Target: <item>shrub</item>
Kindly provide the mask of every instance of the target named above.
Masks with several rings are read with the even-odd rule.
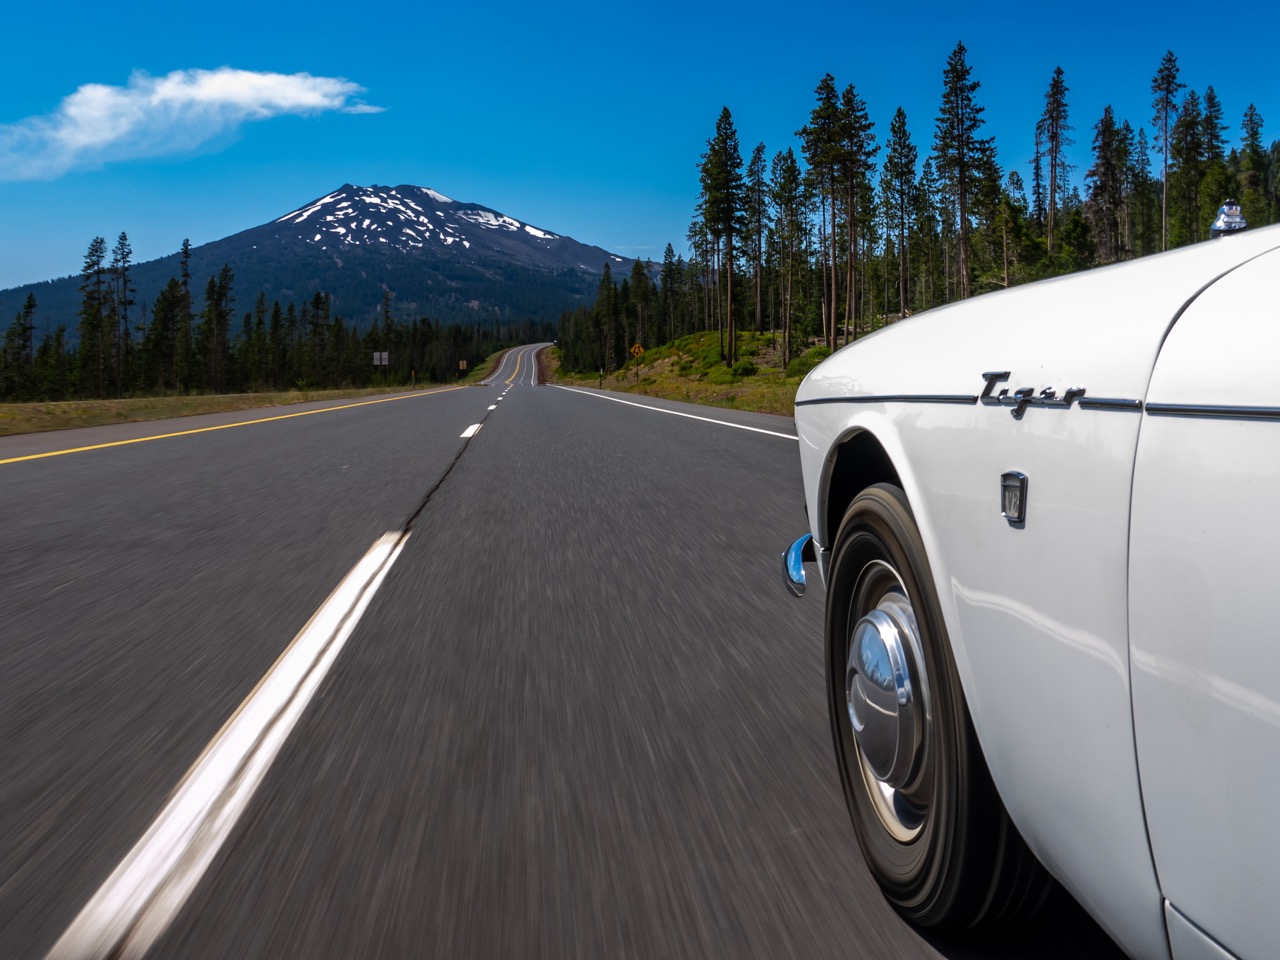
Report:
[[[758,369],[756,364],[750,359],[746,358],[742,358],[735,363],[732,369],[733,374],[738,377],[754,376]]]
[[[787,366],[786,376],[790,378],[796,378],[804,376],[824,359],[831,355],[832,351],[825,345],[818,345],[807,351],[802,355],[793,359]]]

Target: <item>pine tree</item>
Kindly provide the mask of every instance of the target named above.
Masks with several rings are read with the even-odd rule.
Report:
[[[824,246],[825,261],[830,267],[829,284],[823,283],[823,333],[828,347],[835,349],[835,323],[837,295],[837,251],[835,247],[837,207],[837,173],[840,149],[840,104],[833,75],[826,73],[815,90],[817,104],[811,111],[809,123],[795,134],[802,139],[802,149],[823,210],[824,224],[829,213],[830,230],[823,233],[830,246]]]
[[[660,275],[659,298],[659,307],[660,327],[658,333],[659,343],[677,338],[675,316],[680,278],[680,270],[677,264],[677,258],[672,244],[668,243],[665,247]]]
[[[1116,125],[1112,108],[1109,104],[1095,127],[1095,134],[1093,143],[1094,161],[1085,175],[1090,184],[1089,203],[1095,226],[1099,262],[1114,263],[1120,258],[1120,237],[1119,218],[1122,199],[1124,162],[1120,132]]]
[[[191,251],[189,239],[182,240],[180,261],[181,267],[180,275],[183,294],[183,304],[175,334],[174,363],[173,378],[177,390],[182,391],[185,383],[189,388],[193,370],[193,301],[191,291],[191,276],[190,267]]]
[[[136,289],[132,286],[130,275],[132,265],[132,250],[126,233],[122,230],[113,249],[109,268],[114,314],[110,319],[112,330],[111,337],[114,349],[114,377],[117,395],[130,384],[129,355],[131,344],[131,332],[128,319],[129,307],[135,304]]]
[[[1205,89],[1201,119],[1201,140],[1203,144],[1203,157],[1209,163],[1226,161],[1226,142],[1224,134],[1227,126],[1223,119],[1223,108],[1212,85]]]
[[[924,257],[918,259],[920,272],[915,300],[927,308],[947,302],[945,269],[946,257],[945,238],[946,222],[943,217],[944,203],[941,184],[935,172],[932,158],[926,157],[922,164],[914,212],[914,233],[923,239]]]
[[[1043,233],[1046,216],[1046,202],[1043,169],[1044,147],[1041,126],[1037,123],[1035,133],[1035,145],[1032,164],[1032,189],[1031,208],[1033,220],[1037,228]]]
[[[629,279],[629,305],[634,321],[633,326],[634,342],[640,344],[645,350],[657,344],[649,328],[652,324],[653,291],[650,276],[651,265],[648,261],[642,262],[637,259],[633,261]]]
[[[702,166],[702,184],[704,200],[704,216],[708,231],[718,249],[723,244],[721,263],[726,279],[725,317],[724,328],[727,334],[728,350],[721,353],[730,367],[736,360],[736,332],[733,307],[734,240],[742,233],[745,184],[742,170],[743,164],[736,131],[729,108],[724,107],[717,121],[715,135],[708,140]]]
[[[746,171],[744,207],[746,231],[744,239],[750,253],[753,276],[755,325],[755,332],[760,333],[763,329],[762,274],[768,199],[765,143],[758,143],[754,149]]]
[[[1055,217],[1058,205],[1059,191],[1065,183],[1072,168],[1065,160],[1064,150],[1075,142],[1067,134],[1073,129],[1067,121],[1068,113],[1066,94],[1069,89],[1065,84],[1063,69],[1059,66],[1055,70],[1045,97],[1045,108],[1037,126],[1037,143],[1042,143],[1048,164],[1048,199],[1046,211],[1046,250],[1051,256],[1054,248]]]
[[[783,337],[782,364],[785,369],[792,356],[793,323],[796,303],[796,280],[802,264],[802,247],[805,230],[803,222],[803,177],[793,150],[789,148],[776,154],[771,165],[769,189],[774,216],[772,230],[777,242],[780,274],[780,308]]]
[[[615,303],[617,291],[609,264],[606,260],[598,287],[595,303],[592,312],[594,339],[598,344],[592,366],[598,365],[602,374],[606,368],[610,370],[616,369],[616,320]]]
[[[983,108],[973,99],[981,83],[970,79],[971,69],[966,62],[966,48],[960,42],[949,56],[944,72],[942,104],[936,123],[934,149],[935,169],[952,204],[957,232],[957,265],[960,298],[971,296],[970,210],[982,185],[980,169],[993,150],[992,140],[977,137],[977,132],[983,123]]]
[[[1152,105],[1155,112],[1152,121],[1153,126],[1160,137],[1159,144],[1162,157],[1161,250],[1168,249],[1168,191],[1171,129],[1178,116],[1176,98],[1178,91],[1186,86],[1178,80],[1179,69],[1176,58],[1172,51],[1167,51],[1152,82],[1151,91],[1154,97]]]
[[[1139,127],[1136,133],[1128,174],[1130,181],[1133,185],[1133,202],[1137,232],[1136,252],[1140,255],[1147,255],[1158,250],[1157,206],[1154,195],[1154,186],[1150,173],[1150,152],[1145,127]]]
[[[1172,200],[1170,242],[1173,247],[1201,240],[1200,211],[1200,186],[1205,174],[1205,145],[1203,141],[1202,111],[1200,98],[1194,90],[1189,90],[1182,103],[1170,137],[1169,193]]]
[[[1254,104],[1250,103],[1245,112],[1242,124],[1243,135],[1239,161],[1240,171],[1242,213],[1248,223],[1261,226],[1269,221],[1266,196],[1267,158],[1262,139],[1263,119]]]
[[[33,400],[35,389],[35,358],[33,340],[34,326],[33,317],[37,308],[34,293],[28,293],[22,310],[17,313],[4,338],[3,347],[0,351],[0,399],[17,400]]]
[[[873,229],[872,224],[874,198],[870,177],[878,147],[865,103],[851,84],[846,86],[841,96],[838,124],[839,146],[837,160],[837,174],[844,198],[846,246],[845,267],[845,304],[844,313],[845,341],[849,340],[852,331],[856,337],[856,306],[858,301],[856,277],[856,266],[860,259],[859,241],[860,233],[868,233]]]
[[[914,195],[917,189],[915,172],[918,153],[910,138],[905,111],[899,105],[890,124],[883,170],[886,228],[886,232],[895,237],[898,266],[898,285],[899,317],[906,316],[910,311],[908,288],[908,234],[912,217]]]
[[[104,237],[95,237],[91,242],[84,258],[79,289],[81,296],[78,357],[80,390],[88,395],[100,398],[106,397],[107,379],[106,373],[107,353],[105,303],[105,265],[107,248]]]

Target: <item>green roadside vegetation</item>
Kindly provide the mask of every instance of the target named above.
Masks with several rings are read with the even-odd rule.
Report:
[[[768,334],[745,333],[737,335],[737,362],[730,366],[723,361],[718,334],[711,332],[692,334],[648,350],[618,370],[599,375],[572,374],[559,370],[559,349],[553,350],[549,381],[558,384],[595,387],[699,404],[789,416],[793,415],[795,394],[804,375],[831,352],[823,345],[811,346],[782,368],[781,338]]]

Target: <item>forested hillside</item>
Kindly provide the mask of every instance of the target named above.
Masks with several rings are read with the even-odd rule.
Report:
[[[271,301],[260,291],[250,304],[240,304],[233,270],[225,265],[200,288],[190,273],[190,248],[184,245],[177,276],[170,279],[147,309],[137,303],[130,281],[128,239],[122,233],[108,260],[106,242],[98,237],[91,243],[81,276],[78,343],[70,348],[65,324],[35,340],[38,305],[32,293],[7,330],[0,359],[0,400],[54,400],[206,392],[218,393],[388,385],[450,381],[500,347],[552,337],[550,323],[444,323],[424,317],[397,317],[393,297],[386,293],[376,320],[361,331],[332,310],[329,296],[319,292],[299,304]]]
[[[877,131],[852,83],[841,88],[830,72],[819,81],[809,117],[796,117],[799,146],[772,153],[760,142],[744,160],[730,110],[724,107],[699,161],[700,191],[688,235],[688,258],[668,246],[655,283],[649,268],[637,263],[623,279],[604,275],[593,307],[565,311],[558,327],[563,366],[577,372],[620,367],[635,342],[647,348],[696,331],[720,331],[722,357],[729,367],[737,361],[735,330],[777,330],[783,338],[782,366],[807,342],[818,337],[832,349],[895,318],[984,292],[1207,240],[1217,209],[1228,198],[1238,200],[1251,227],[1280,221],[1280,140],[1264,145],[1263,119],[1251,103],[1239,120],[1228,121],[1212,84],[1197,92],[1182,81],[1175,54],[1167,52],[1152,76],[1150,116],[1118,117],[1109,105],[1096,119],[1071,116],[1068,78],[1060,67],[1048,72],[1042,115],[1026,135],[1033,160],[1027,172],[999,167],[994,139],[985,135],[981,88],[961,42],[943,68],[938,114],[913,128],[900,107],[885,131]],[[1066,159],[1075,137],[1091,138],[1089,167],[1077,171]]]

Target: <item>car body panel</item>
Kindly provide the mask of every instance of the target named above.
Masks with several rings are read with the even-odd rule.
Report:
[[[796,421],[812,532],[820,548],[828,551],[845,504],[826,502],[839,445],[861,430],[871,433],[890,459],[917,519],[979,740],[1009,813],[1040,859],[1133,956],[1168,956],[1163,904],[1148,843],[1133,738],[1128,638],[1128,534],[1133,463],[1144,418],[1140,410],[1164,336],[1188,302],[1239,263],[1280,245],[1280,231],[1272,230],[978,298],[903,321],[836,353],[811,373],[797,393]],[[1012,469],[1029,476],[1026,524],[1014,527],[1001,516],[999,477]],[[978,401],[992,372],[1008,372],[997,389],[1026,389],[1059,402],[1022,409]],[[1071,388],[1084,389],[1086,398],[1128,401],[1130,407],[1094,407],[1060,402]]]
[[[1169,937],[1173,960],[1239,960],[1184,917],[1179,911],[1166,901],[1165,908]]]
[[[1275,952],[1273,904],[1280,900],[1280,821],[1274,811],[1280,788],[1280,651],[1276,622],[1280,543],[1280,251],[1248,262],[1198,298],[1179,319],[1160,353],[1148,397],[1153,411],[1166,404],[1274,409],[1276,418],[1149,415],[1144,421],[1135,469],[1130,564],[1133,695],[1138,755],[1153,853],[1164,894],[1189,920],[1240,956],[1261,957]]]

